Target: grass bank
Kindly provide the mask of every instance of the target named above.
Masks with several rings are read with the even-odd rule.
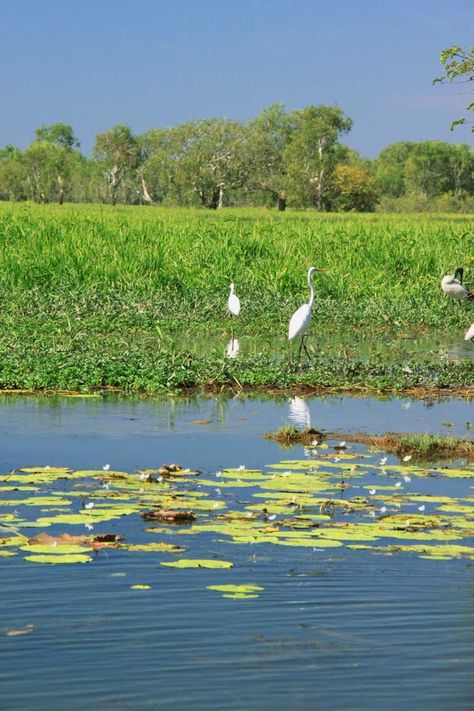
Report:
[[[285,337],[290,314],[307,298],[306,270],[312,263],[327,270],[318,277],[312,329],[321,340],[337,331],[371,334],[374,344],[394,332],[441,333],[454,328],[461,334],[474,319],[472,305],[449,303],[440,293],[439,278],[459,265],[466,267],[466,280],[474,286],[474,221],[472,216],[337,215],[228,209],[221,212],[163,208],[82,206],[41,206],[0,204],[0,387],[80,389],[114,387],[134,390],[171,391],[195,387],[274,387],[465,388],[474,382],[473,367],[468,363],[444,362],[434,355],[421,361],[398,352],[361,358],[336,347],[331,352],[319,347],[311,366],[298,366],[286,353],[277,359],[269,352],[228,361],[217,348],[197,356],[187,346],[186,337],[223,338],[231,331],[226,308],[229,281],[234,280],[242,305],[238,334]]]

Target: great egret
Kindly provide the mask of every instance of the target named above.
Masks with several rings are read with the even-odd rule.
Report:
[[[474,299],[474,294],[467,289],[462,283],[464,271],[462,267],[459,267],[455,270],[454,275],[447,275],[442,278],[441,283],[441,287],[444,293],[449,297],[456,300],[469,299]]]
[[[233,316],[238,316],[240,312],[240,301],[238,297],[235,293],[235,287],[234,283],[230,283],[230,292],[227,303],[228,309],[232,317]],[[232,325],[231,332],[231,336],[232,340],[234,339],[233,328]]]
[[[309,302],[302,305],[292,316],[289,325],[288,338],[290,341],[301,335],[301,341],[298,353],[298,358],[300,357],[303,347],[308,358],[311,358],[304,343],[304,339],[311,320],[315,293],[314,286],[312,279],[314,273],[325,271],[314,267],[310,267],[307,274],[307,278],[310,291],[310,298]]]
[[[474,344],[474,323],[473,323],[468,330],[465,335],[465,340],[471,340]]]

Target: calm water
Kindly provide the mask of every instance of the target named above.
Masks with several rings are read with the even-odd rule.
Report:
[[[412,357],[422,356],[455,360],[474,360],[474,346],[472,342],[464,340],[464,333],[471,324],[467,321],[465,331],[451,331],[447,333],[416,335],[399,333],[380,335],[362,334],[358,336],[353,332],[336,332],[331,336],[314,333],[308,339],[308,344],[317,352],[339,352],[342,348],[356,356],[364,359],[379,353],[383,354],[396,351]],[[251,356],[261,353],[268,353],[277,357],[297,349],[296,345],[290,346],[285,334],[268,337],[247,336],[236,321],[234,338],[223,336],[219,339],[213,338],[194,338],[187,336],[174,342],[177,348],[193,352],[203,356],[208,355],[210,350],[220,353],[225,353],[228,357]]]
[[[187,706],[191,709],[291,709],[302,703],[311,709],[473,709],[473,616],[474,580],[472,563],[466,560],[424,560],[410,555],[387,557],[344,548],[314,549],[266,545],[228,545],[225,556],[234,562],[233,580],[263,585],[264,592],[254,600],[228,600],[205,589],[208,584],[228,583],[228,571],[182,570],[160,567],[158,555],[103,550],[90,565],[52,566],[27,564],[18,557],[0,560],[0,708],[7,710],[151,709]],[[385,400],[332,397],[299,401],[220,400],[172,401],[168,402],[5,398],[0,401],[0,472],[27,465],[64,465],[75,469],[100,468],[106,463],[127,472],[172,461],[206,472],[241,465],[259,468],[283,458],[303,458],[303,448],[295,447],[289,454],[259,435],[288,422],[333,430],[378,432],[406,430],[469,434],[465,424],[473,418],[473,405],[463,400],[420,402],[402,399]],[[194,553],[209,559],[221,550],[211,534],[193,538]],[[443,480],[426,480],[426,490],[452,495],[460,483]],[[34,623],[32,634],[9,638],[3,633]],[[135,524],[119,522],[104,528],[125,532]],[[129,587],[138,582],[152,585],[149,591],[134,591]]]

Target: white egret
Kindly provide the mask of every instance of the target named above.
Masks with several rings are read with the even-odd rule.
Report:
[[[314,273],[325,271],[314,267],[310,267],[307,274],[308,283],[310,290],[310,297],[309,302],[302,305],[292,316],[289,325],[288,338],[290,341],[295,339],[296,337],[301,336],[301,341],[298,353],[298,359],[300,356],[303,347],[308,358],[311,358],[304,343],[304,339],[312,317],[312,309],[314,301],[315,293],[314,285],[312,279]]]
[[[235,293],[235,287],[234,283],[230,283],[230,292],[227,303],[228,309],[232,317],[237,317],[240,312],[240,301],[238,297]],[[233,325],[231,331],[231,337],[232,341],[234,340]]]
[[[463,284],[463,277],[464,271],[462,267],[459,267],[455,270],[454,275],[447,275],[442,278],[441,283],[441,287],[443,291],[448,297],[456,300],[469,299],[474,299],[474,294],[467,289]]]
[[[468,330],[465,335],[465,340],[471,340],[474,344],[474,323],[473,323]]]

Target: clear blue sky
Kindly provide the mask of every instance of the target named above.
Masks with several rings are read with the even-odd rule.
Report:
[[[129,0],[2,0],[0,4],[0,146],[11,143],[24,149],[32,139],[36,127],[61,120],[72,125],[86,153],[91,150],[95,135],[117,123],[128,123],[136,133],[203,117],[222,116],[245,121],[273,102],[283,102],[290,109],[312,104],[338,104],[354,121],[354,127],[345,142],[370,157],[386,145],[399,140],[439,139],[459,142],[472,140],[467,128],[450,133],[449,124],[473,98],[466,87],[431,85],[432,79],[440,74],[439,53],[451,44],[474,45],[474,0]]]

